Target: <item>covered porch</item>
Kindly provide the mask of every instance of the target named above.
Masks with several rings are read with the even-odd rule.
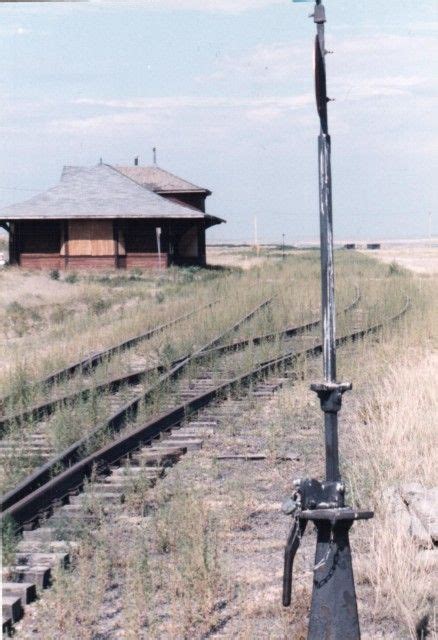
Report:
[[[110,220],[82,219],[80,220],[23,220],[10,222],[9,230],[10,263],[27,268],[47,269],[126,268],[151,268],[158,269],[173,265],[205,265],[205,221],[181,220],[158,220],[152,221],[137,219],[118,219]]]

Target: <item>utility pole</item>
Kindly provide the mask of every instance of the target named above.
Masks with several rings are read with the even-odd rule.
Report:
[[[285,257],[285,235],[283,232],[282,237],[282,258],[284,261]]]
[[[292,515],[294,520],[285,551],[283,589],[283,606],[289,606],[291,602],[293,561],[308,522],[314,522],[317,538],[312,597],[308,633],[308,640],[321,640],[326,637],[335,640],[360,640],[360,632],[349,540],[349,531],[355,520],[372,518],[373,512],[361,511],[345,506],[345,486],[342,481],[339,465],[338,432],[338,413],[341,409],[343,394],[353,388],[350,382],[338,382],[336,368],[336,317],[334,281],[331,157],[331,142],[328,126],[326,72],[325,24],[326,20],[325,9],[320,0],[316,0],[313,17],[317,30],[315,45],[315,83],[317,110],[320,122],[320,133],[318,139],[320,236],[323,347],[323,381],[310,386],[318,396],[324,416],[325,448],[325,480],[321,482],[314,479],[299,479],[294,482],[294,493],[284,504],[283,509],[286,514]]]
[[[157,165],[157,148],[155,147],[154,146],[152,150],[153,152],[153,164],[156,165]]]

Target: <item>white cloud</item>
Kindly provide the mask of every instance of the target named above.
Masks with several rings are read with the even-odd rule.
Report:
[[[361,78],[360,82],[347,88],[346,94],[344,98],[355,99],[372,99],[380,97],[405,97],[414,95],[414,89],[427,85],[427,79],[420,76],[386,76],[379,78],[368,77]]]
[[[225,12],[237,14],[249,10],[255,10],[260,9],[277,4],[283,3],[283,0],[118,0],[91,0],[91,4],[98,6],[110,6],[120,8],[137,8],[141,7],[146,9],[162,11],[168,10],[177,11],[185,11],[189,10],[211,12]]]
[[[99,115],[83,118],[70,116],[53,120],[48,124],[48,129],[58,133],[66,132],[75,133],[82,135],[89,132],[96,133],[106,131],[108,132],[122,129],[133,128],[151,132],[158,126],[162,124],[162,121],[158,122],[151,114],[139,113],[136,112],[132,113],[119,113],[108,115]]]
[[[217,70],[210,75],[209,80],[227,80],[231,74],[246,77],[254,83],[282,82],[290,78],[292,73],[303,67],[303,63],[310,64],[311,56],[311,50],[306,51],[305,45],[293,44],[274,43],[267,45],[259,45],[254,49],[239,56],[225,56],[218,64]]]
[[[433,36],[423,35],[419,35],[412,33],[405,35],[390,34],[382,32],[369,35],[364,35],[352,38],[341,38],[338,36],[330,39],[335,48],[336,54],[358,54],[373,58],[380,58],[381,62],[385,62],[385,57],[389,55],[397,56],[401,65],[406,56],[421,57],[426,51],[437,53],[437,45],[436,40]]]
[[[133,109],[172,109],[195,108],[238,108],[268,106],[277,106],[281,108],[300,108],[308,104],[311,96],[307,94],[292,96],[235,97],[223,96],[182,96],[159,97],[127,99],[111,99],[107,100],[103,99],[83,98],[77,99],[73,104],[80,105],[112,108]]]
[[[21,36],[28,35],[33,32],[29,29],[19,25],[13,25],[9,26],[0,27],[0,37]]]
[[[438,21],[430,21],[418,21],[410,24],[410,31],[414,33],[418,31],[423,31],[438,32]]]
[[[248,122],[268,124],[289,113],[299,111],[313,102],[313,97],[310,93],[294,96],[234,97],[188,96],[138,98],[129,100],[107,100],[88,98],[80,98],[73,103],[75,107],[97,110],[100,113],[90,116],[60,118],[50,124],[52,129],[76,132],[97,131],[135,127],[152,131],[157,128],[177,123],[182,116],[198,120],[202,118],[204,122],[213,127],[215,118],[223,119],[222,128],[233,124],[228,115],[231,110],[239,123]]]
[[[428,90],[436,86],[436,62],[438,50],[435,38],[423,35],[413,35],[401,36],[378,33],[369,36],[364,36],[344,38],[332,37],[328,45],[336,54],[328,58],[329,84],[330,90],[337,99],[368,99],[398,97],[410,95],[422,89]],[[207,79],[211,82],[216,82],[226,91],[225,87],[235,82],[237,78],[244,91],[255,85],[292,86],[302,82],[310,83],[312,70],[311,60],[312,50],[311,44],[308,40],[291,43],[274,43],[258,46],[237,56],[227,56],[218,61],[216,69]]]

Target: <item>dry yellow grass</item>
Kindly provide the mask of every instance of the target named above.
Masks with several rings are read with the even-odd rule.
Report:
[[[430,562],[426,561],[417,543],[406,531],[390,508],[387,496],[389,488],[416,482],[427,488],[438,486],[438,447],[437,436],[438,390],[434,382],[437,378],[438,353],[411,352],[408,357],[398,357],[396,363],[388,363],[385,376],[375,381],[372,389],[362,408],[367,423],[361,426],[354,417],[350,441],[352,449],[349,453],[349,474],[354,496],[364,504],[374,507],[376,512],[374,520],[360,529],[362,536],[362,553],[357,557],[360,570],[359,579],[372,586],[372,608],[374,615],[383,619],[389,616],[403,620],[411,638],[418,638],[418,624],[425,619],[432,637],[437,637],[435,596],[438,588],[438,556]]]

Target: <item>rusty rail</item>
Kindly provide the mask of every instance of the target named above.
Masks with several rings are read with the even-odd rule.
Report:
[[[300,335],[317,327],[321,323],[319,318],[302,325],[289,327],[279,332],[244,339],[224,345],[217,346],[227,334],[222,335],[212,342],[212,348],[204,349],[193,355],[187,354],[173,361],[169,367],[159,365],[125,375],[112,378],[95,387],[88,387],[74,393],[47,401],[18,414],[10,416],[0,416],[0,436],[6,431],[7,427],[15,422],[20,422],[32,419],[38,420],[50,415],[58,408],[77,401],[87,401],[94,394],[106,392],[115,393],[121,387],[125,385],[134,385],[140,383],[143,378],[148,375],[161,375],[177,366],[190,357],[194,360],[199,360],[223,354],[229,352],[242,350],[250,345],[257,345],[267,342]],[[356,286],[356,298],[342,311],[346,314],[357,306],[361,298],[360,290]],[[253,311],[241,322],[250,320],[253,316]],[[234,327],[227,332],[231,333],[239,327]]]
[[[192,354],[180,361],[138,396],[121,407],[107,420],[99,425],[89,433],[43,465],[19,483],[17,487],[0,498],[0,506],[2,510],[7,508],[19,498],[26,495],[52,478],[57,469],[64,468],[77,462],[84,448],[91,443],[93,439],[105,432],[118,432],[126,423],[129,418],[135,418],[140,404],[152,396],[155,391],[164,383],[177,378],[182,373],[186,366],[204,350],[210,349],[213,345],[217,345],[225,336],[234,331],[254,317],[262,309],[271,304],[273,297],[265,300],[230,327]]]
[[[166,323],[157,326],[143,333],[139,334],[117,344],[97,352],[90,354],[78,361],[69,365],[68,366],[53,373],[44,379],[32,383],[32,388],[41,387],[48,387],[52,386],[56,383],[67,379],[71,377],[79,371],[85,373],[96,367],[106,359],[114,355],[130,348],[143,341],[150,339],[155,335],[189,318],[203,310],[211,307],[218,303],[219,298],[202,306],[195,310],[174,319]],[[0,399],[0,407],[7,405],[12,399],[11,394]]]
[[[276,333],[267,334],[237,341],[236,342],[221,346],[203,352],[199,357],[204,358],[231,351],[237,351],[243,349],[252,344],[257,345],[267,342],[297,336],[307,332],[317,327],[321,323],[320,318],[318,318],[302,325],[288,327]],[[361,299],[361,293],[358,287],[356,287],[356,297],[352,302],[343,309],[343,313],[347,313],[354,309],[359,303]]]
[[[116,463],[139,447],[150,443],[162,433],[178,425],[189,415],[194,413],[218,398],[225,396],[234,390],[250,384],[255,378],[259,378],[286,365],[291,364],[304,357],[312,357],[322,354],[323,345],[319,344],[299,352],[292,351],[258,364],[255,368],[200,395],[186,403],[180,405],[165,413],[153,418],[139,428],[111,443],[76,463],[54,478],[47,478],[43,486],[36,488],[29,483],[27,489],[22,484],[1,499],[2,515],[11,517],[19,529],[49,515],[55,503],[67,501],[69,492],[81,488],[85,480],[91,477],[96,468],[101,471],[108,466]],[[370,327],[337,338],[336,342],[338,346],[357,341],[368,335],[376,333],[389,324],[398,320],[405,315],[410,307],[410,301],[407,297],[403,308],[396,314]]]

